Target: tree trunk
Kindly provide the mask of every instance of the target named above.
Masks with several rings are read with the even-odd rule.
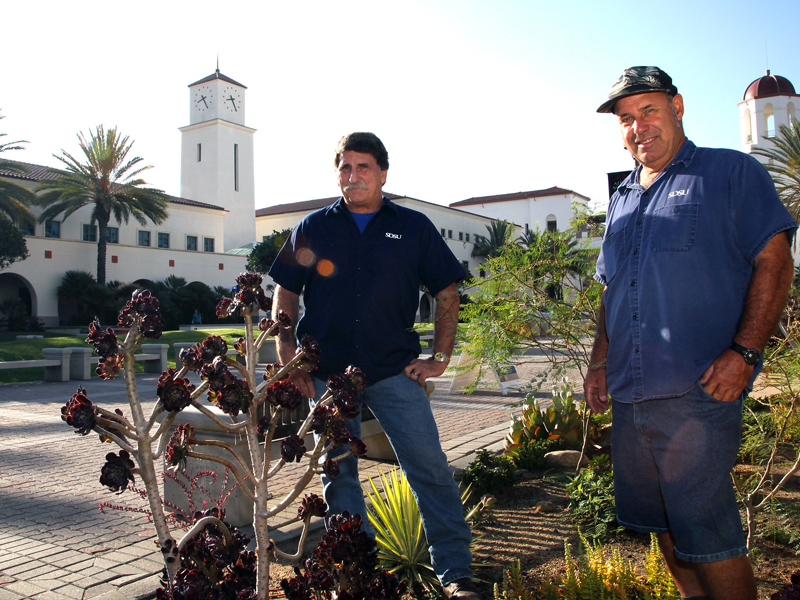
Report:
[[[105,285],[106,281],[106,266],[107,244],[107,231],[109,218],[102,219],[99,215],[98,220],[97,259],[97,277],[96,277],[98,284]]]

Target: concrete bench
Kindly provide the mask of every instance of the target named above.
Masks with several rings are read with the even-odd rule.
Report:
[[[17,361],[10,361],[0,362],[0,369],[13,369],[45,367],[45,381],[69,381],[70,377],[70,358],[73,350],[69,348],[45,348],[43,351],[44,359],[40,359]]]
[[[84,347],[70,347],[72,354],[68,369],[69,379],[78,380],[90,380],[92,367],[100,361],[100,357],[93,354],[92,348]],[[169,344],[144,344],[140,346],[142,353],[133,355],[136,362],[143,362],[145,373],[161,373],[168,368],[167,355]]]

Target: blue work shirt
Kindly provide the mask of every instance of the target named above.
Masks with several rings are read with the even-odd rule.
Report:
[[[598,261],[596,279],[608,287],[605,294],[605,323],[608,336],[607,379],[609,393],[616,401],[631,402],[680,396],[688,392],[713,360],[733,343],[756,257],[776,233],[795,230],[797,225],[779,199],[767,170],[753,157],[733,150],[698,148],[687,139],[670,165],[647,189],[638,184],[641,167],[637,167],[611,198],[607,219],[607,228]],[[758,364],[748,388],[761,368]]]
[[[413,330],[421,282],[434,296],[467,274],[428,218],[421,213],[395,204],[384,197],[382,207],[361,232],[342,198],[331,205],[306,216],[292,232],[269,271],[270,277],[283,288],[298,295],[302,294],[305,311],[298,324],[297,337],[310,333],[320,345],[321,359],[314,376],[324,379],[352,364],[362,369],[371,384],[397,374],[421,353],[418,333]]]

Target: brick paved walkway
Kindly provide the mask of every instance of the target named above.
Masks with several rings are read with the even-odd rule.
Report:
[[[118,451],[117,445],[101,444],[95,434],[79,437],[60,419],[60,409],[77,388],[77,383],[35,383],[0,385],[0,600],[34,599],[38,600],[95,599],[131,600],[155,589],[162,563],[155,551],[153,528],[142,514],[110,510],[100,514],[97,503],[104,501],[131,507],[143,507],[146,503],[128,491],[117,497],[97,481],[106,452]],[[506,432],[512,408],[507,405],[520,400],[524,394],[518,391],[503,397],[497,389],[481,390],[469,396],[448,393],[450,379],[440,377],[431,399],[443,446],[451,464],[466,465],[476,450],[499,443]],[[130,414],[122,380],[83,382],[90,400],[108,409],[120,408]],[[140,374],[136,380],[142,398],[155,398],[156,375]],[[518,370],[523,381],[542,369],[543,360],[530,357]],[[363,477],[375,476],[382,464],[362,460]],[[317,480],[306,490],[322,493]]]

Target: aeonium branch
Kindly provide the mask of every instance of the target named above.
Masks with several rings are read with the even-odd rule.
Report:
[[[227,467],[234,476],[239,484],[242,490],[253,503],[256,499],[252,491],[245,485],[245,480],[235,465],[229,461],[223,458],[192,451],[188,451],[186,456],[203,460],[212,461]]]
[[[108,439],[116,443],[121,448],[132,454],[136,454],[137,450],[136,447],[130,444],[125,440],[121,438],[117,435],[99,425],[100,421],[98,420],[96,425],[91,429],[103,437]],[[133,434],[131,437],[134,438]]]
[[[282,551],[275,545],[273,546],[273,550],[276,555],[290,561],[296,561],[302,558],[305,543],[310,527],[310,523],[311,517],[309,516],[303,521],[303,528],[301,531],[301,535],[298,542],[297,551],[293,554]]]
[[[313,478],[315,474],[314,469],[310,465],[303,474],[300,479],[291,491],[277,504],[267,512],[267,518],[271,517],[279,513],[295,500]]]
[[[178,543],[178,550],[181,551],[190,540],[196,535],[204,530],[207,525],[212,524],[216,526],[222,531],[225,538],[226,546],[230,547],[233,543],[233,539],[227,527],[221,519],[213,516],[205,516],[198,520],[186,534],[181,539]]]
[[[205,380],[192,392],[191,396],[192,400],[194,400],[204,393],[210,385],[209,381]]]
[[[113,421],[116,425],[121,426],[128,431],[135,433],[135,426],[127,420],[124,416],[118,413],[110,411],[99,406],[95,405],[96,414],[106,418],[109,421]]]
[[[157,418],[164,410],[163,402],[159,399],[154,406],[146,426],[146,431],[149,433],[155,423]],[[159,434],[157,432],[155,436],[156,438]]]
[[[177,415],[177,413],[171,413],[165,418],[164,422],[157,433],[157,437],[159,435],[162,437],[158,438],[154,435],[153,440],[158,439],[158,444],[153,458],[156,459],[160,458],[163,454],[170,437],[163,433],[168,431]]]
[[[233,424],[224,421],[208,408],[197,401],[194,398],[191,405],[194,407],[207,417],[218,426],[222,429],[228,432],[236,432],[244,429],[246,422],[244,421]]]
[[[200,445],[220,447],[228,451],[239,464],[245,476],[255,481],[255,477],[248,467],[240,454],[235,448],[228,443],[218,440],[207,440],[195,439],[192,443],[196,446]]]

